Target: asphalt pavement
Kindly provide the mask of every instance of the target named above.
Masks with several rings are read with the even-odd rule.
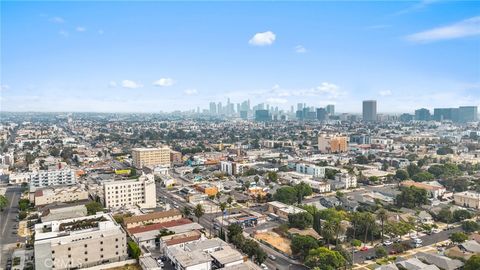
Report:
[[[448,230],[429,235],[419,237],[422,241],[422,246],[428,246],[449,239],[450,235],[455,232],[459,232],[463,231],[461,227],[457,226]],[[359,251],[354,254],[354,263],[360,263],[366,260],[366,257],[375,256],[375,248],[371,248],[366,251]],[[393,249],[392,245],[384,247],[388,253]],[[401,242],[411,245],[414,240],[406,240]]]
[[[17,242],[24,242],[24,238],[19,237],[17,234],[17,230],[15,225],[19,223],[15,220],[18,213],[18,203],[22,191],[22,187],[7,187],[6,191],[5,196],[8,200],[9,204],[0,214],[0,269],[3,269],[11,252],[10,248]]]

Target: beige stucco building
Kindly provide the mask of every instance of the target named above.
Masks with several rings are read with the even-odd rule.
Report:
[[[454,196],[454,202],[456,205],[473,208],[478,209],[480,209],[480,193],[469,191],[465,191],[463,192],[455,193]]]
[[[129,217],[124,218],[124,226],[128,229],[148,224],[161,223],[182,219],[182,214],[177,209],[171,209],[173,210],[154,212],[142,215]]]
[[[145,166],[156,165],[170,165],[171,161],[170,160],[170,156],[171,150],[167,147],[162,147],[160,148],[136,148],[132,149],[132,154],[133,166],[137,168],[141,168]]]
[[[84,200],[88,200],[88,193],[82,186],[78,185],[72,186],[56,186],[38,189],[33,192],[33,196],[32,200],[36,206],[40,206],[58,202],[72,202]]]

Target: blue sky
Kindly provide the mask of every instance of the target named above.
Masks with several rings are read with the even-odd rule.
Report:
[[[317,107],[335,103],[338,112],[360,112],[362,99],[377,99],[379,112],[411,112],[415,109],[467,105],[480,105],[480,5],[474,1],[465,2],[429,1],[410,2],[150,2],[1,2],[1,111],[70,111],[153,112],[191,109],[196,107],[207,108],[210,101],[225,102],[227,98],[236,103],[249,98],[253,104],[263,102],[288,109],[299,101]]]

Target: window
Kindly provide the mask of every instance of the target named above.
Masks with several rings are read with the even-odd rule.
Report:
[[[103,251],[103,248],[101,248],[100,251]]]
[[[68,258],[71,258],[71,255],[69,253]]]
[[[51,253],[54,254],[55,252],[53,249]]]
[[[88,258],[85,258],[85,262],[89,261],[88,260]]]
[[[85,244],[84,247],[87,248],[87,244]]]
[[[118,255],[118,251],[117,250],[116,255]]]
[[[103,241],[101,241],[100,244],[103,244]]]
[[[86,250],[84,253],[85,255],[89,253],[87,252]]]

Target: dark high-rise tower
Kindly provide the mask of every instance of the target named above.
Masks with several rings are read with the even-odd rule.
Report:
[[[377,105],[376,100],[366,100],[364,101],[363,102],[363,111],[362,109],[363,115],[363,120],[366,121],[376,121],[377,119]]]

